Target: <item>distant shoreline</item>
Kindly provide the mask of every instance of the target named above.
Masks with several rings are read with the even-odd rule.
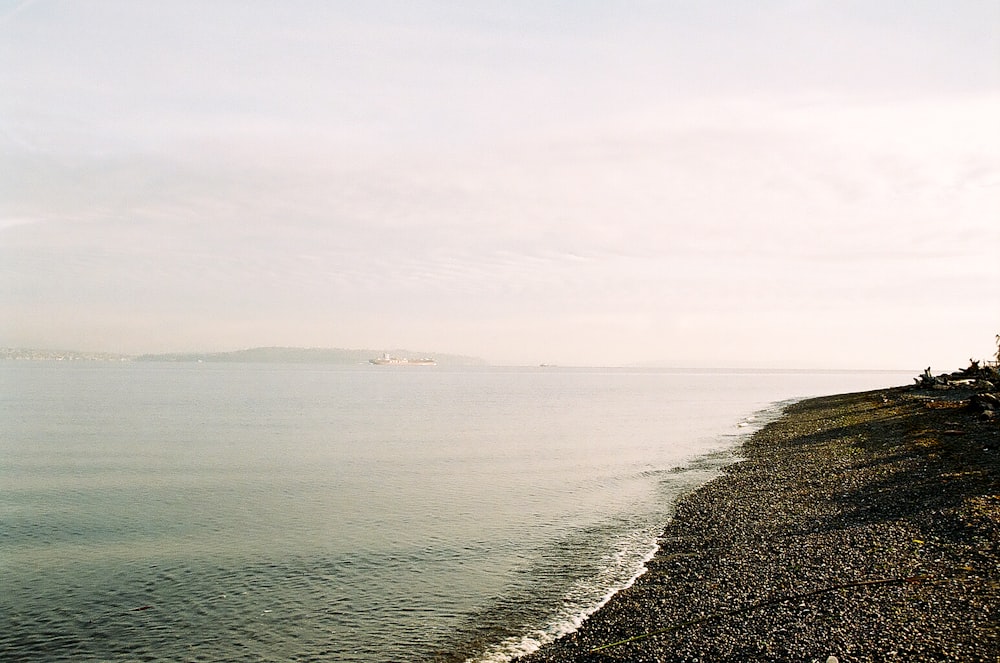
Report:
[[[368,364],[372,358],[384,355],[386,351],[366,349],[316,348],[272,346],[229,351],[130,354],[82,351],[0,347],[0,361],[132,362],[195,363],[308,363],[349,365]],[[493,367],[498,369],[535,368],[542,370],[587,370],[591,369],[683,373],[731,373],[735,374],[782,373],[910,373],[918,369],[913,367],[903,368],[840,368],[806,367],[797,368],[760,366],[756,367],[715,365],[697,366],[658,364],[596,365],[510,364],[493,364],[480,357],[435,352],[395,349],[388,352],[395,357],[433,357],[437,364],[445,366]]]
[[[101,352],[88,352],[56,350],[17,348],[0,348],[0,361],[6,360],[13,361],[83,361],[128,362],[135,358],[131,355]]]
[[[0,348],[0,360],[49,361],[88,361],[157,362],[282,363],[320,363],[350,365],[368,363],[372,358],[382,356],[384,351],[362,349],[280,347],[274,346],[222,352],[195,352],[130,355],[101,352],[89,352],[11,348]],[[479,358],[460,355],[410,351],[396,348],[390,352],[397,356],[410,356],[415,357],[434,356],[437,363],[455,366],[485,366],[488,362]]]
[[[983,392],[996,394],[981,382],[942,389],[907,387],[809,399],[789,406],[782,417],[757,432],[742,448],[746,459],[725,469],[724,475],[683,499],[660,540],[661,548],[635,584],[615,596],[577,631],[519,660],[523,663],[582,661],[729,661],[772,660],[825,661],[835,655],[842,661],[998,660],[1000,639],[996,613],[1000,600],[1000,432],[996,415],[977,407]]]

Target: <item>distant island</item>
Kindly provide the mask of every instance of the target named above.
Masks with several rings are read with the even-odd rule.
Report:
[[[368,364],[370,360],[388,354],[394,357],[433,357],[436,364],[444,366],[485,366],[489,363],[480,358],[460,355],[410,351],[403,349],[384,350],[323,348],[277,347],[260,347],[234,351],[202,353],[198,352],[131,355],[97,352],[59,351],[16,348],[0,348],[0,360],[67,361],[200,362],[253,363],[312,363],[335,364]]]

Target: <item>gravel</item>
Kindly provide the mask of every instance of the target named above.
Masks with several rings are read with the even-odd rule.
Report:
[[[521,659],[521,663],[573,661],[687,662],[702,661],[826,661],[833,655],[841,663],[869,661],[1000,661],[1000,425],[975,413],[975,389],[938,392],[912,387],[810,399],[788,407],[784,416],[757,432],[741,449],[744,460],[729,467],[724,475],[683,499],[661,538],[659,551],[635,585],[619,593],[577,631]]]

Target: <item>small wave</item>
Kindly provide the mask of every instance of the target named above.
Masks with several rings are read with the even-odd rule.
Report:
[[[796,399],[773,403],[743,418],[737,425],[738,434],[719,434],[719,439],[727,441],[722,448],[696,456],[682,465],[661,469],[645,469],[638,474],[643,477],[660,479],[665,517],[655,525],[633,531],[631,535],[619,539],[613,553],[605,558],[605,563],[599,572],[574,582],[561,597],[560,607],[533,625],[526,625],[521,634],[507,637],[476,656],[466,659],[465,663],[507,663],[515,658],[529,654],[549,643],[580,628],[585,620],[604,606],[619,592],[631,586],[646,572],[648,563],[658,551],[657,536],[667,521],[675,503],[683,494],[704,484],[725,467],[739,460],[734,451],[742,441],[780,416],[784,409]]]
[[[520,635],[509,636],[479,655],[467,659],[465,663],[506,663],[514,658],[528,654],[557,639],[578,629],[588,617],[605,605],[615,594],[632,585],[646,570],[646,565],[657,552],[656,533],[647,527],[620,540],[613,553],[605,557],[602,570],[596,575],[574,581],[562,597],[560,608],[546,615]]]

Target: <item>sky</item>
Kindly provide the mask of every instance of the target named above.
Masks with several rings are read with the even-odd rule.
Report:
[[[473,355],[500,364],[735,366],[952,370],[995,353],[1000,322],[1000,4],[994,0],[756,1],[480,0],[264,1],[0,0],[0,346],[131,353],[232,350],[262,345],[390,349]]]

